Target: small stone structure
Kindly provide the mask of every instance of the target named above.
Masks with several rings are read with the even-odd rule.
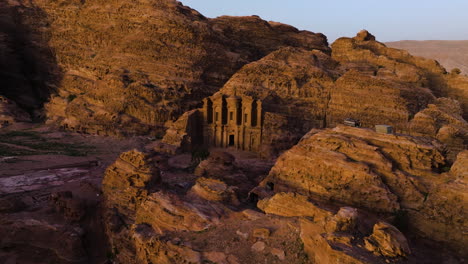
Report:
[[[262,137],[262,104],[260,100],[255,100],[251,97],[245,96],[240,97],[236,96],[226,96],[222,94],[215,94],[215,95],[204,99],[203,114],[203,125],[204,145],[214,147],[233,147],[244,150],[253,151],[259,151]]]
[[[393,127],[388,125],[375,125],[375,128],[376,132],[380,133],[389,134],[393,134]]]

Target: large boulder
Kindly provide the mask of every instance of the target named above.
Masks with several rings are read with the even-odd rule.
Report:
[[[114,208],[127,215],[132,216],[140,202],[145,199],[148,194],[150,189],[156,185],[160,180],[160,171],[154,165],[150,157],[146,154],[133,149],[132,151],[122,153],[114,164],[110,165],[106,170],[102,184],[102,190],[106,200],[106,204],[108,208]]]
[[[404,257],[412,253],[405,237],[398,229],[391,225],[387,223],[383,222],[379,222],[374,225],[373,231],[372,235],[365,239],[365,248],[374,253],[375,254],[379,254],[388,257],[392,258],[399,257]]]
[[[200,177],[196,181],[195,185],[191,187],[191,192],[196,195],[202,198],[210,201],[227,202],[238,204],[239,202],[237,198],[236,192],[236,188],[228,186],[227,184],[220,180],[213,179],[209,178]]]

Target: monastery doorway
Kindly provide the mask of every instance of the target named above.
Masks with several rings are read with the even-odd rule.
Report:
[[[235,144],[235,136],[233,135],[229,135],[229,146],[234,146]]]

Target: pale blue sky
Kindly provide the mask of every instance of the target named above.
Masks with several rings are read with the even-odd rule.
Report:
[[[208,17],[216,17],[222,15],[242,16],[247,15],[258,15],[263,19],[286,23],[301,29],[324,33],[329,39],[330,43],[340,36],[354,36],[360,29],[366,29],[376,36],[378,41],[415,40],[468,40],[468,0],[322,0],[318,1],[312,0],[232,0],[228,1],[216,0],[181,0],[183,4],[191,7]]]

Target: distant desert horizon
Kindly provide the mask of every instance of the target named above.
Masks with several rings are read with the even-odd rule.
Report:
[[[385,42],[386,45],[393,48],[404,49],[414,55],[436,60],[449,72],[454,68],[459,68],[463,74],[468,75],[468,40],[403,40],[401,41]]]

